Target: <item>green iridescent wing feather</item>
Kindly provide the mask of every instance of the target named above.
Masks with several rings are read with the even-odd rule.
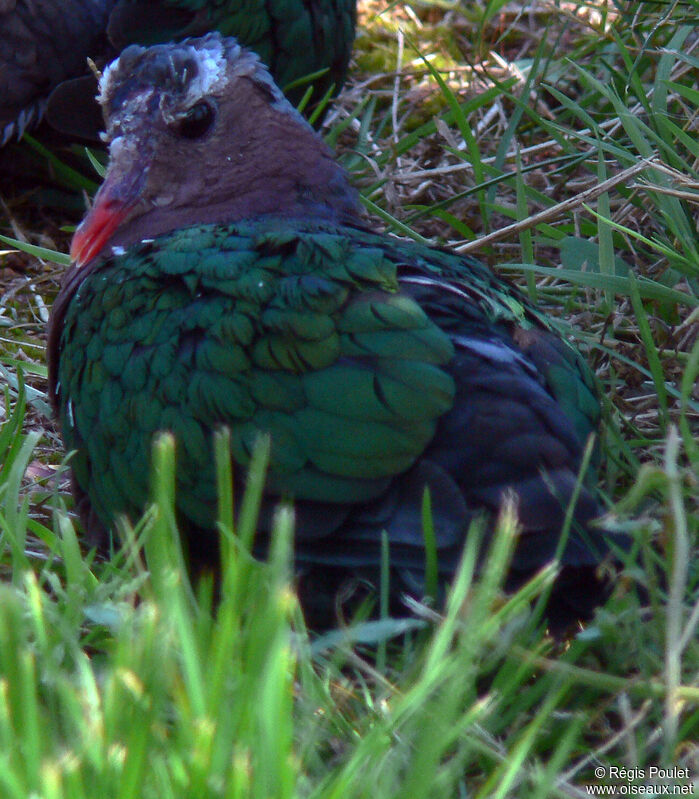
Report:
[[[273,435],[269,489],[311,500],[357,502],[373,498],[385,487],[387,479],[409,468],[431,440],[438,418],[452,406],[454,385],[444,368],[454,353],[449,339],[410,298],[399,292],[395,264],[383,256],[379,238],[352,232],[299,231],[286,226],[239,225],[184,230],[108,260],[84,281],[65,315],[58,380],[63,395],[72,399],[60,409],[67,447],[80,450],[74,465],[79,484],[90,494],[105,524],[110,503],[131,515],[145,503],[143,474],[147,473],[148,454],[142,445],[159,429],[173,430],[179,443],[178,481],[187,487],[184,512],[199,524],[211,525],[213,508],[210,430],[221,424],[231,425],[233,457],[244,466],[260,431]],[[105,477],[98,464],[108,457],[111,477]]]

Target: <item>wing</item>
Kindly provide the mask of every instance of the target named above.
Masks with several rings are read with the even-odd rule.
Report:
[[[440,417],[433,437],[416,464],[395,479],[377,499],[350,513],[333,539],[317,542],[310,536],[298,550],[304,562],[367,568],[380,561],[380,531],[387,530],[393,563],[405,568],[405,589],[417,583],[409,576],[421,573],[424,560],[420,498],[427,484],[431,492],[440,568],[448,576],[457,565],[470,521],[483,509],[496,515],[508,493],[516,495],[521,533],[513,565],[514,571],[525,575],[549,561],[556,552],[567,508],[574,496],[586,438],[598,429],[599,407],[589,372],[575,350],[546,326],[545,322],[512,285],[500,280],[482,265],[452,254],[383,237],[372,239],[370,234],[358,234],[368,246],[373,240],[398,271],[402,293],[410,296],[449,338],[455,353],[446,368],[456,384],[452,407]],[[587,527],[602,511],[592,492],[583,486],[574,508],[573,526],[561,561],[573,569],[594,567],[607,548],[599,533]],[[594,484],[593,469],[585,476]],[[300,508],[312,515],[313,508]]]
[[[67,0],[60,2],[18,0],[9,4],[10,11],[0,11],[0,28],[3,34],[0,38],[0,146],[13,135],[18,135],[41,118],[46,99],[52,88],[61,81],[84,71],[88,54],[93,56],[104,47],[104,32],[113,0]]]
[[[600,421],[600,403],[594,376],[578,350],[562,337],[548,318],[513,285],[473,258],[460,256],[448,251],[413,245],[404,253],[394,243],[388,255],[398,264],[398,272],[414,285],[425,284],[420,302],[432,303],[434,320],[448,333],[458,336],[464,318],[463,309],[468,306],[477,308],[476,313],[467,314],[469,327],[486,340],[495,331],[515,350],[523,355],[537,374],[539,381],[567,416],[579,440],[585,442],[590,434],[598,432]],[[429,288],[429,279],[435,280],[435,287]]]
[[[66,295],[57,301],[50,348],[52,379],[67,448],[78,450],[73,463],[76,480],[106,526],[118,512],[136,517],[145,505],[150,442],[156,430],[173,430],[178,444],[178,505],[182,515],[197,527],[212,528],[216,511],[212,462],[212,430],[224,424],[232,429],[232,457],[244,467],[259,433],[270,433],[273,441],[268,490],[271,497],[285,496],[338,506],[363,503],[382,495],[392,478],[410,468],[433,438],[438,420],[453,404],[454,381],[444,368],[454,355],[449,338],[433,323],[414,300],[399,290],[394,264],[378,248],[354,242],[351,235],[320,230],[300,232],[285,223],[281,225],[190,229],[163,237],[124,256],[108,258],[82,279],[67,282]]]

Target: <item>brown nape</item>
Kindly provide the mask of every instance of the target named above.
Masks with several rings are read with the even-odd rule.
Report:
[[[322,139],[302,118],[290,109],[271,106],[269,96],[249,78],[237,78],[230,83],[224,97],[218,99],[218,117],[213,134],[199,141],[172,138],[172,134],[163,130],[146,131],[146,136],[169,137],[155,152],[142,202],[136,215],[122,224],[108,244],[124,246],[179,228],[198,224],[225,223],[272,214],[290,217],[320,218],[341,222],[357,222],[359,215],[359,205],[346,173]],[[160,188],[173,200],[166,205],[156,205]],[[174,183],[173,176],[181,178]]]

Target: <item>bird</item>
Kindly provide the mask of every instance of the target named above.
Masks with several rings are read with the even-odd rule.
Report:
[[[115,0],[7,0],[0,3],[0,29],[4,32],[0,39],[0,146],[21,135],[40,121],[43,116],[50,91],[61,82],[78,75],[85,69],[87,56],[103,50],[106,46],[105,31]]]
[[[151,445],[157,431],[171,431],[176,443],[176,513],[192,562],[217,559],[217,495],[212,450],[215,430],[227,427],[237,491],[259,436],[270,436],[271,452],[259,520],[258,545],[265,548],[277,504],[292,501],[295,515],[294,561],[303,606],[321,620],[338,588],[349,579],[377,585],[384,532],[389,545],[391,598],[421,597],[426,585],[422,501],[427,488],[431,497],[440,587],[445,590],[455,573],[472,523],[482,517],[490,527],[506,502],[516,503],[518,535],[507,584],[520,584],[555,556],[569,504],[573,524],[560,556],[561,570],[548,614],[564,623],[588,616],[601,597],[597,568],[608,549],[592,467],[579,479],[587,439],[598,431],[600,406],[593,375],[580,354],[518,289],[474,258],[375,231],[363,218],[356,189],[328,146],[283,95],[258,57],[231,38],[214,33],[174,45],[130,46],[102,74],[99,98],[104,114],[110,160],[104,181],[71,243],[72,262],[52,309],[48,338],[49,391],[70,460],[76,506],[91,541],[104,541],[121,516],[135,523],[147,506]]]
[[[212,30],[235,35],[240,42],[257,52],[282,87],[288,87],[288,96],[297,105],[310,85],[302,80],[321,71],[311,82],[313,89],[311,107],[332,91],[338,93],[346,77],[356,28],[356,0],[193,0],[11,0],[0,3],[0,27],[5,35],[0,38],[0,147],[35,126],[46,113],[53,127],[70,136],[97,141],[101,123],[99,108],[95,103],[96,81],[87,69],[87,59],[109,61],[130,44],[155,44],[202,34]]]

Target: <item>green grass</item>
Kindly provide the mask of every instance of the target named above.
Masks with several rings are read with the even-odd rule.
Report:
[[[553,643],[532,614],[529,603],[552,582],[555,570],[547,567],[516,595],[504,598],[500,590],[514,535],[514,516],[505,512],[478,579],[473,572],[482,536],[473,529],[442,618],[392,641],[390,621],[379,632],[389,645],[388,665],[379,670],[362,637],[372,640],[373,625],[358,628],[359,644],[337,633],[309,642],[289,580],[293,514],[279,510],[269,562],[259,564],[249,554],[267,453],[264,443],[257,451],[237,530],[232,530],[228,463],[219,457],[222,535],[227,544],[220,602],[213,606],[210,584],[201,584],[196,598],[184,577],[173,514],[173,445],[168,435],[156,442],[152,505],[140,527],[123,535],[128,544],[107,564],[82,554],[72,521],[59,508],[51,526],[30,519],[20,480],[38,436],[21,430],[23,397],[20,392],[2,442],[5,467],[0,485],[2,542],[13,555],[0,601],[0,784],[3,796],[244,797],[575,796],[575,786],[591,780],[597,763],[642,768],[690,761],[698,714],[696,613],[689,619],[687,501],[677,468],[679,437],[669,438],[664,469],[643,475],[634,501],[660,490],[674,514],[674,551],[664,556],[648,541],[650,524],[638,526],[639,560],[649,562],[651,612],[641,613],[633,591],[621,592],[587,629],[564,647]],[[42,555],[27,545],[27,528],[44,544]]]
[[[397,7],[362,17],[355,76],[324,131],[354,175],[368,207],[399,232],[470,250],[516,278],[578,343],[597,370],[606,409],[601,486],[618,524],[634,537],[612,595],[590,624],[557,642],[548,636],[535,608],[556,574],[552,564],[513,596],[500,590],[512,544],[514,519],[505,512],[492,539],[473,529],[444,612],[419,607],[411,624],[388,619],[309,638],[293,590],[290,564],[293,515],[280,510],[268,563],[249,556],[267,455],[261,442],[245,498],[231,496],[228,460],[219,456],[220,524],[225,556],[220,601],[206,582],[193,591],[185,578],[172,510],[173,446],[166,436],[156,444],[152,507],[109,562],[85,550],[71,515],[60,440],[48,414],[43,356],[45,317],[62,271],[45,260],[68,245],[59,227],[78,221],[70,212],[47,221],[22,194],[8,195],[0,229],[7,254],[0,254],[0,380],[5,386],[0,438],[0,797],[75,799],[82,797],[247,797],[340,798],[583,797],[586,784],[627,785],[625,779],[596,778],[595,768],[644,769],[673,766],[690,768],[690,778],[669,781],[684,786],[699,778],[698,414],[699,174],[696,6],[686,4],[571,5],[530,18],[516,6]],[[60,168],[63,157],[35,146],[64,192],[87,188],[95,178],[92,166]],[[395,78],[398,21],[406,30],[400,83]],[[18,241],[42,248],[26,256],[13,252]],[[489,555],[477,576],[473,565],[482,549]],[[242,508],[234,530],[233,504]]]

